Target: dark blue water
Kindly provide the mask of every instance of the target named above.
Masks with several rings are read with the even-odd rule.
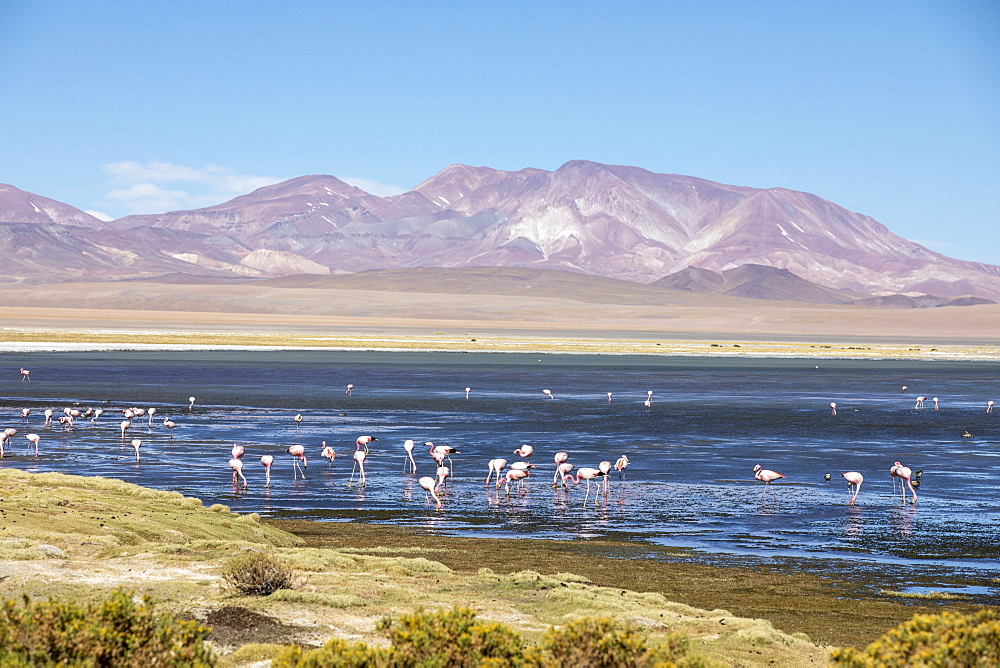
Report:
[[[255,352],[153,353],[6,353],[0,356],[0,426],[18,429],[0,466],[117,478],[272,517],[402,524],[482,536],[607,537],[687,549],[707,557],[730,555],[821,563],[834,560],[845,568],[890,570],[932,584],[960,577],[997,591],[1000,572],[1000,409],[987,415],[986,401],[1000,398],[1000,363],[976,362],[819,361],[692,358],[439,353]],[[627,454],[631,461],[624,480],[612,474],[607,494],[592,491],[585,505],[586,484],[552,490],[553,454],[562,449],[579,468]],[[415,439],[419,475],[433,475],[436,466],[419,444],[426,440],[458,448],[442,511],[436,511],[412,475],[403,473],[405,439]],[[535,446],[533,475],[511,496],[484,484],[489,458],[519,459],[511,452],[523,443]],[[67,408],[103,407],[107,413],[95,424],[79,419],[75,430],[43,426],[43,410]],[[893,496],[889,468],[896,460],[923,472],[916,505]],[[132,406],[158,408],[152,424],[136,418],[129,438],[142,439],[140,464],[120,436],[121,409]],[[349,484],[355,438],[365,434],[379,438],[368,453],[366,485]],[[228,461],[233,443],[244,445],[249,488],[233,487]],[[838,474],[850,469],[866,476],[857,506],[847,506],[847,488]],[[287,446],[302,443],[310,460],[305,479],[294,480]],[[751,469],[757,463],[786,475],[765,496]],[[275,455],[272,486],[265,489],[261,454]],[[29,431],[41,435],[40,457],[25,455]],[[318,454],[324,439],[339,453],[331,468]],[[20,382],[20,366],[32,369],[31,383]],[[172,435],[161,425],[165,416],[177,423]],[[913,408],[918,394],[928,397],[923,409]],[[649,389],[654,392],[649,410],[643,405]],[[26,422],[20,418],[21,408],[33,410]]]

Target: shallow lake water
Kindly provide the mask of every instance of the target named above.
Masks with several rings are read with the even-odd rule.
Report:
[[[112,477],[271,517],[398,524],[466,535],[543,538],[609,538],[680,549],[689,558],[828,570],[874,575],[889,588],[974,588],[978,600],[1000,600],[1000,409],[986,413],[987,400],[1000,398],[1000,364],[995,363],[443,353],[317,352],[226,352],[3,353],[0,359],[0,428],[16,428],[0,467]],[[564,450],[577,468],[630,457],[623,479],[612,471],[606,492],[586,483],[552,488],[555,452]],[[524,443],[534,447],[532,475],[509,493],[484,484],[490,458],[520,459],[512,452]],[[457,448],[438,511],[416,480],[436,471],[423,441]],[[887,471],[896,460],[921,473],[917,503],[902,502]],[[44,410],[104,409],[98,421],[78,418],[73,429],[44,423]],[[356,437],[375,436],[366,459],[366,484],[351,476]],[[233,485],[228,460],[235,443],[245,446],[244,471],[250,486]],[[122,409],[156,407],[155,417],[135,418],[124,443],[121,436]],[[302,443],[309,461],[305,479],[295,477],[287,446]],[[865,475],[857,504],[850,507],[842,470]],[[752,471],[757,463],[785,475],[765,492]],[[414,439],[418,474],[405,473],[404,440]],[[273,454],[272,483],[267,489],[259,456]],[[39,457],[28,453],[26,433],[40,434]],[[331,466],[319,455],[323,440],[338,452]],[[128,441],[142,440],[138,464]],[[19,366],[31,369],[31,382],[21,382]]]

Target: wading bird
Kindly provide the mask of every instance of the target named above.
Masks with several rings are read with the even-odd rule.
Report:
[[[428,500],[432,497],[436,503],[436,508],[440,509],[443,505],[435,490],[436,484],[435,478],[428,476],[418,478],[418,484],[426,491]]]
[[[849,496],[849,505],[855,505],[860,489],[864,479],[861,473],[854,471],[840,473],[848,484]]]
[[[584,467],[579,469],[575,478],[571,473],[566,476],[566,480],[570,481],[577,485],[583,480],[587,480],[587,491],[584,505],[588,504],[591,481],[606,475],[601,470],[589,467]],[[598,505],[597,495],[595,492],[595,506]],[[598,489],[600,489],[600,481],[597,482]]]
[[[327,445],[326,441],[322,441],[321,455],[328,460],[328,468],[332,467],[332,463],[334,462],[336,455],[333,447]]]
[[[506,468],[507,460],[502,458],[493,458],[488,463],[488,475],[485,483],[488,487],[495,471],[496,474],[496,483],[498,490],[502,483],[501,476],[502,471]]]
[[[904,480],[906,485],[910,490],[912,494],[912,502],[915,503],[918,498],[911,482],[911,477],[912,473],[910,468],[903,466],[900,462],[896,461],[890,469],[890,475],[893,480],[893,487],[895,492],[895,480],[899,478],[899,486],[901,494],[901,499],[905,504],[906,500],[906,495],[904,487]]]
[[[261,456],[261,463],[265,469],[265,487],[269,488],[270,484],[270,472],[274,459],[272,455],[267,454]]]
[[[40,436],[34,433],[30,433],[24,436],[30,443],[34,445],[35,453],[36,458],[39,453],[38,445],[40,440]],[[29,453],[30,451],[30,445],[29,447]]]
[[[364,469],[364,464],[367,454],[366,450],[356,450],[353,457],[355,464],[352,468],[351,480],[349,486],[353,485],[353,481],[356,467],[360,470],[360,484],[365,485],[366,481],[366,477]]]
[[[760,498],[762,500],[771,483],[778,479],[785,478],[785,476],[777,472],[763,468],[758,464],[753,468],[756,480],[765,482],[765,487]],[[772,495],[776,502],[776,495],[772,487]]]
[[[416,443],[411,439],[406,439],[403,444],[403,448],[407,455],[411,473],[416,473],[416,465],[412,454]],[[404,460],[404,472],[406,472],[407,462]]]
[[[552,485],[554,489],[557,485],[557,478],[559,475],[559,466],[568,460],[568,452],[557,452],[554,456],[554,461],[556,465],[556,472],[554,473]]]
[[[293,457],[293,480],[297,479],[298,473],[301,473],[303,479],[305,479],[304,470],[308,465],[304,446],[300,444],[293,444],[286,449],[286,452]],[[301,468],[299,463],[301,460]]]
[[[248,482],[242,472],[243,462],[239,459],[234,458],[229,460],[228,464],[232,471],[232,481],[235,485],[237,482],[237,476],[243,479],[243,487],[244,489],[248,487]]]
[[[139,452],[142,442],[140,439],[132,439],[131,444],[135,452],[136,462],[140,462]]]
[[[27,381],[30,382],[30,377],[31,371],[24,368],[20,368],[21,382]]]

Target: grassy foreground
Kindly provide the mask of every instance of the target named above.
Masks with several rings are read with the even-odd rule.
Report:
[[[506,623],[531,640],[551,625],[564,623],[580,615],[600,615],[645,626],[652,636],[678,630],[692,636],[694,651],[739,666],[825,665],[831,645],[863,645],[922,609],[889,601],[845,600],[834,582],[807,575],[776,575],[628,557],[626,545],[597,541],[535,541],[453,538],[425,535],[406,529],[360,524],[262,521],[255,515],[237,516],[220,504],[206,509],[199,500],[109,479],[0,469],[0,592],[7,599],[22,594],[92,602],[119,588],[149,595],[165,610],[203,621],[214,628],[212,639],[227,665],[246,665],[272,655],[282,643],[316,645],[331,637],[382,643],[374,626],[382,616],[425,608],[471,607],[484,619]],[[220,575],[229,558],[247,549],[272,551],[298,574],[295,586],[264,597],[242,597],[224,589]]]

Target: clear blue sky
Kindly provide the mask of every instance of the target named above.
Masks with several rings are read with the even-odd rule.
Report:
[[[805,190],[875,218],[900,235],[953,257],[1000,264],[1000,9],[998,0],[607,2],[400,2],[4,0],[0,3],[0,181],[110,217],[215,204],[264,184],[306,174],[333,174],[382,195],[406,190],[453,162],[501,169],[556,168],[571,158],[637,166],[658,172],[686,174],[730,184]]]

